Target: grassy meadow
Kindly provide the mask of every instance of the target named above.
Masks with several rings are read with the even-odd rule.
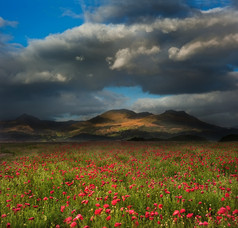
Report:
[[[80,227],[84,228],[101,227],[198,227],[202,226],[211,227],[238,227],[238,143],[196,143],[156,142],[85,142],[83,143],[63,143],[53,144],[41,143],[0,144],[0,227]]]

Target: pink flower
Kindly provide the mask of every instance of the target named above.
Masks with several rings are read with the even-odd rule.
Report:
[[[65,219],[64,222],[66,222],[68,224],[72,221],[72,217],[69,217]]]
[[[180,212],[181,214],[185,212],[185,209],[181,209]]]
[[[232,214],[235,215],[233,214],[238,214],[238,209],[235,209]]]
[[[225,214],[227,211],[227,209],[223,207],[221,207],[217,213],[220,214]]]
[[[34,220],[34,217],[31,217],[27,220]]]
[[[103,210],[102,208],[99,208],[95,210],[95,215],[100,215]]]
[[[193,213],[188,213],[187,216],[187,218],[191,218],[193,215]]]
[[[61,206],[61,212],[63,212],[66,207],[67,206]]]
[[[109,221],[111,218],[110,214],[107,218],[106,216],[106,220]]]
[[[112,209],[107,209],[104,211],[108,214],[110,214],[111,210]]]
[[[114,227],[120,227],[121,225],[121,223],[115,223]]]
[[[78,225],[76,224],[78,223],[74,222],[72,223],[71,223],[70,227],[74,227]]]
[[[175,210],[173,214],[173,216],[178,215],[180,213],[179,210]]]
[[[83,216],[80,214],[79,214],[72,220],[75,221],[76,221],[80,219],[81,220],[83,220]]]
[[[163,208],[163,204],[159,204],[158,206],[161,210]]]

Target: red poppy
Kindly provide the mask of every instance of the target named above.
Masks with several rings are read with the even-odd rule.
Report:
[[[181,209],[180,212],[181,214],[185,212],[186,210],[185,209]]]
[[[78,223],[74,222],[72,223],[71,223],[70,227],[74,227],[78,225],[76,224]]]
[[[179,210],[175,210],[173,214],[173,216],[178,215],[180,213]]]
[[[187,218],[191,218],[193,215],[193,213],[188,213],[187,216]]]
[[[61,206],[61,212],[63,212],[65,210],[66,206]]]

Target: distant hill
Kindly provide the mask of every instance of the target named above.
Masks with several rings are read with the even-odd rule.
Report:
[[[238,134],[229,134],[231,135],[227,135],[223,137],[218,141],[222,142],[227,142],[234,141],[238,141]]]
[[[133,111],[125,109],[121,109],[119,110],[111,110],[86,121],[74,121],[58,122],[46,120],[41,120],[36,117],[30,115],[24,114],[14,120],[4,121],[0,121],[0,141],[63,141],[102,140],[107,140],[111,139],[126,140],[134,139],[137,140],[141,139],[146,140],[179,140],[183,141],[190,140],[200,140],[204,139],[213,140],[218,140],[227,135],[232,134],[238,134],[238,129],[231,129],[220,127],[204,122],[193,116],[183,111],[168,110],[161,114],[154,115],[154,114],[147,112],[137,113]]]

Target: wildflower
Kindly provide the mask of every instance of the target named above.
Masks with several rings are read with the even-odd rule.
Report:
[[[112,218],[111,217],[110,215],[106,217],[107,222],[108,221]]]
[[[185,212],[185,209],[181,209],[180,212],[181,214]]]
[[[103,210],[102,208],[99,208],[95,210],[95,215],[100,215]]]
[[[188,213],[187,216],[187,218],[191,218],[193,215],[193,213]]]
[[[65,219],[64,222],[67,222],[65,223],[70,224],[71,220],[72,222],[72,217],[69,217]]]
[[[83,220],[83,216],[80,214],[78,214],[73,220],[73,221],[80,220],[78,219]]]
[[[65,210],[66,206],[61,206],[61,212],[63,212]]]
[[[78,223],[74,222],[72,223],[71,223],[70,227],[74,227],[78,225],[76,224]]]
[[[114,227],[120,227],[121,225],[121,223],[115,223]]]
[[[34,220],[34,217],[31,217],[27,220]]]
[[[158,206],[161,210],[163,208],[163,204],[159,204]]]
[[[235,209],[232,214],[235,215],[233,214],[238,214],[238,209]]]
[[[175,210],[173,214],[173,216],[178,215],[180,213],[179,210]]]
[[[218,214],[225,214],[227,211],[227,209],[223,207],[221,207],[217,213]]]
[[[112,209],[107,209],[104,211],[108,214],[110,214],[111,210]]]
[[[102,207],[107,208],[109,207],[109,204],[103,204],[105,205]]]

